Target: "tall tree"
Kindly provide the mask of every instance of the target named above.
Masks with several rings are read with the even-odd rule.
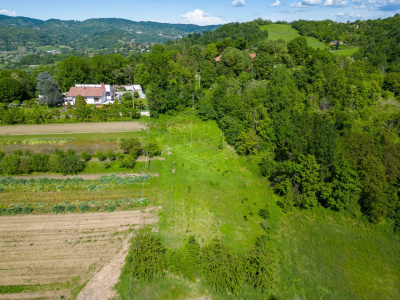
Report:
[[[55,106],[62,105],[63,100],[63,96],[61,92],[61,90],[57,82],[54,78],[53,76],[46,72],[41,72],[37,77],[38,86],[37,87],[39,94],[43,96],[42,100],[48,107],[48,105]]]

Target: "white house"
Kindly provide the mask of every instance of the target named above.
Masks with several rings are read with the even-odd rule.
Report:
[[[126,92],[133,92],[137,91],[139,94],[139,98],[146,98],[146,96],[141,86],[139,85],[123,85],[125,86],[121,86],[125,88]]]
[[[77,96],[80,95],[84,97],[86,103],[89,104],[98,106],[108,104],[114,103],[115,94],[114,90],[114,86],[102,83],[100,84],[76,84],[73,88],[72,86],[64,99],[65,105],[69,103],[75,107],[75,101]]]

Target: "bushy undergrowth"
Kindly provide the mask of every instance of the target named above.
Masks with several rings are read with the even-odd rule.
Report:
[[[157,277],[163,277],[166,270],[175,274],[180,275],[192,281],[200,281],[211,287],[219,294],[238,295],[246,282],[266,295],[272,292],[276,276],[273,257],[268,252],[265,247],[266,237],[258,239],[252,250],[242,253],[236,251],[217,238],[204,247],[200,246],[192,236],[184,245],[176,250],[167,250],[153,233],[141,230],[132,241],[131,248],[121,278],[121,283],[124,277],[131,277],[137,280],[148,283]]]

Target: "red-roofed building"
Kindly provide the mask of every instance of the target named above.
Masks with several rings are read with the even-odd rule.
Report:
[[[96,105],[98,106],[106,104],[110,104],[114,103],[114,99],[115,95],[114,88],[113,86],[102,83],[100,84],[76,84],[75,86],[71,87],[64,100],[65,104],[71,103],[71,105],[75,106],[76,97],[79,95],[83,96],[87,104]]]

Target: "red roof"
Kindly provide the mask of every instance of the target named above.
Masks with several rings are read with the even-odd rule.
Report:
[[[251,53],[249,54],[251,59],[252,60],[257,56],[256,53]]]
[[[221,55],[215,58],[216,63],[217,62],[219,62],[221,58]]]
[[[104,95],[105,91],[105,87],[71,87],[67,95],[67,97],[75,97],[79,95],[83,96],[84,97],[101,97]]]

